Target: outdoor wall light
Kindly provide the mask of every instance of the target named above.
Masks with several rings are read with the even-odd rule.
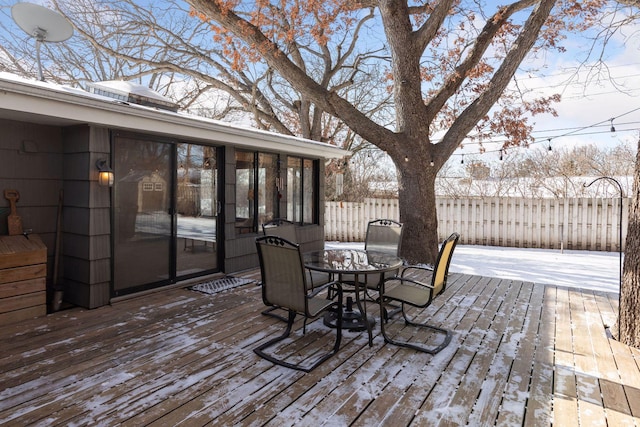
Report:
[[[114,180],[114,175],[113,171],[107,164],[107,159],[101,159],[96,162],[96,166],[99,172],[98,175],[98,181],[100,186],[106,186],[110,187],[113,186]]]

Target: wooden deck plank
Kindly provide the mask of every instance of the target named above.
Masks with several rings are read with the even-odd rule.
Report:
[[[115,313],[105,306],[105,310],[111,314],[109,324],[115,326],[104,326],[102,334],[90,327],[87,333],[72,339],[64,339],[65,345],[47,348],[48,359],[38,354],[38,360],[32,360],[26,357],[24,364],[17,369],[12,369],[13,365],[4,366],[7,380],[15,375],[20,375],[23,387],[16,391],[25,393],[25,380],[37,380],[41,369],[45,369],[50,374],[54,374],[63,369],[67,369],[62,375],[69,375],[82,370],[72,367],[88,360],[94,362],[95,354],[105,354],[104,358],[117,356],[119,351],[124,350],[127,344],[134,344],[169,332],[175,335],[180,333],[180,328],[184,326],[185,313],[195,314],[186,307],[195,300],[185,300],[185,305],[175,305],[168,314],[175,317],[159,318],[151,318],[142,312],[139,316],[140,320],[133,319],[130,323],[132,327],[121,331],[121,326],[128,316],[126,312],[119,311]],[[205,313],[190,319],[197,322],[202,317],[209,316]],[[8,380],[6,384],[8,389],[14,384]],[[58,334],[54,334],[53,339],[59,339]],[[212,307],[203,307],[205,312]],[[140,331],[144,331],[144,337],[140,336]],[[67,370],[70,365],[72,372]],[[118,314],[124,316],[119,319]]]
[[[336,394],[338,399],[335,403],[336,411],[328,420],[342,426],[346,420],[356,420],[355,425],[370,425],[373,417],[380,420],[371,408],[377,406],[387,397],[396,400],[403,394],[410,385],[404,380],[408,378],[415,382],[416,374],[429,366],[430,355],[400,348],[384,346],[377,352],[375,358],[382,358],[383,362],[379,368],[375,368],[374,374],[365,382],[361,377],[353,384],[359,384],[349,399],[345,399],[341,390]],[[439,298],[432,303],[431,310],[424,310],[417,320],[441,327],[448,327],[448,324],[459,322],[459,314],[454,314],[456,306],[443,298]],[[424,329],[411,327],[404,328],[411,331],[409,340],[428,344],[430,335]],[[458,276],[451,279],[447,290],[451,292],[458,292],[457,288],[462,284],[462,277]],[[310,424],[317,423],[323,420],[306,417],[302,420]],[[402,360],[402,364],[392,363],[397,359]],[[390,402],[384,402],[383,407],[388,408]],[[367,371],[372,369],[368,366],[363,366]],[[370,358],[368,365],[375,359]],[[365,410],[367,414],[363,416]]]
[[[439,354],[435,356],[422,355],[400,348],[393,357],[402,361],[402,371],[390,380],[388,384],[382,388],[376,397],[354,423],[353,426],[368,426],[382,422],[389,425],[399,425],[408,424],[414,416],[415,411],[422,403],[422,399],[415,399],[405,400],[408,396],[421,395],[412,391],[419,387],[423,388],[423,393],[428,393],[427,388],[436,383],[440,367],[444,369],[455,352],[460,340],[457,331],[465,333],[471,328],[471,324],[465,325],[461,323],[470,310],[480,312],[477,306],[483,303],[477,296],[485,290],[490,279],[483,280],[479,277],[470,277],[460,275],[458,283],[464,283],[465,287],[457,291],[458,298],[453,297],[445,303],[449,306],[455,308],[439,326],[450,328],[455,325],[453,342]],[[430,359],[429,365],[424,365],[423,357]],[[417,371],[421,375],[414,375]],[[389,408],[394,408],[390,413]]]
[[[362,405],[362,395],[371,402],[371,376],[375,373],[376,369],[371,370],[370,363],[363,363],[350,377],[356,380],[346,381],[341,385],[339,392],[334,389],[329,395],[320,396],[316,395],[308,395],[296,402],[296,410],[304,413],[302,421],[309,425],[315,425],[318,421],[313,418],[318,411],[322,414],[327,413],[321,409],[331,407],[331,411],[340,412],[339,408],[345,408],[342,412],[332,416],[337,417],[342,416],[340,423],[346,422],[344,416],[356,420],[359,411],[345,403],[351,397],[358,405]],[[431,324],[439,325],[447,318],[453,309],[450,305],[444,303],[439,299],[434,302],[430,308],[435,311],[434,315],[429,315]],[[276,417],[271,424],[276,425],[280,424],[285,420],[290,419],[293,415],[285,410]],[[381,359],[368,358],[367,360],[380,368]],[[450,287],[452,291],[458,286],[455,278]],[[384,341],[380,335],[376,340],[376,347]],[[402,348],[396,353],[403,357]],[[425,335],[420,333],[415,332],[418,336]],[[412,356],[416,353],[412,351]],[[424,358],[425,354],[420,354]]]
[[[117,408],[123,404],[127,403],[127,411],[119,411],[118,416],[126,417],[138,410],[147,410],[145,396],[152,392],[160,397],[169,390],[178,387],[180,382],[189,383],[182,378],[185,369],[194,370],[201,373],[209,371],[212,375],[224,368],[230,360],[230,352],[225,344],[227,340],[243,338],[244,331],[248,329],[249,322],[245,321],[233,326],[224,326],[218,331],[211,332],[210,325],[204,325],[189,331],[189,338],[186,344],[171,347],[166,351],[158,351],[153,354],[154,363],[143,367],[135,373],[135,380],[125,381],[115,389],[102,391],[100,399],[102,407],[109,403],[112,407]],[[233,354],[242,356],[242,347],[238,346]],[[217,341],[214,347],[207,343],[214,337]],[[114,413],[105,413],[98,417],[114,417]],[[152,417],[151,411],[145,412],[147,416]],[[157,366],[161,366],[162,370],[157,370]]]
[[[553,420],[554,424],[565,426],[578,426],[578,407],[576,378],[574,364],[573,338],[571,328],[571,315],[569,295],[569,290],[565,288],[557,288],[556,309],[555,361],[553,407]]]
[[[524,283],[522,284],[531,286],[530,298],[526,305],[525,320],[520,331],[521,337],[514,349],[514,357],[501,400],[499,402],[499,412],[496,418],[497,425],[508,425],[524,419],[525,406],[521,403],[529,398],[529,388],[530,384],[522,380],[531,376],[531,372],[534,362],[543,303],[544,287],[532,284]]]
[[[441,380],[442,374],[452,366],[452,360],[459,352],[460,346],[464,343],[469,332],[473,327],[474,323],[482,314],[494,293],[498,290],[493,284],[499,282],[488,278],[479,278],[479,280],[471,280],[468,287],[463,287],[457,298],[449,302],[457,307],[453,314],[457,317],[450,319],[449,325],[453,326],[454,336],[451,344],[432,358],[429,368],[422,371],[420,377],[403,378],[404,382],[396,380],[392,386],[401,388],[398,392],[390,394],[399,397],[385,416],[381,418],[385,425],[409,425],[414,419],[418,410],[433,391],[434,386]],[[357,425],[367,425],[376,421],[365,415],[358,419]],[[409,390],[411,392],[402,392],[402,388]],[[406,348],[401,350],[407,352]]]
[[[637,368],[640,366],[640,360],[637,349],[630,348],[613,339],[609,339],[608,341],[613,359],[619,373],[620,381],[626,396],[626,400],[633,417],[640,417],[640,388],[633,386],[633,384],[640,384],[640,373]],[[613,326],[616,320],[618,311],[618,295],[606,293],[595,293],[594,298],[598,308],[604,324],[609,327]]]
[[[64,363],[73,365],[63,371],[64,377],[59,379],[50,385],[38,386],[40,382],[37,378],[33,383],[33,387],[27,390],[19,389],[17,398],[21,399],[30,398],[29,404],[36,404],[41,400],[40,408],[47,408],[53,412],[59,412],[77,401],[77,397],[86,394],[88,390],[98,392],[104,384],[109,385],[113,378],[118,378],[121,374],[119,366],[134,363],[139,359],[145,360],[152,354],[158,357],[162,357],[166,350],[175,351],[175,347],[184,346],[185,339],[182,335],[188,323],[177,323],[175,329],[164,325],[161,332],[153,328],[145,329],[145,338],[156,338],[150,343],[145,340],[136,339],[130,340],[126,335],[121,341],[105,343],[99,351],[95,351],[91,345],[89,351],[79,350],[85,357],[74,361],[70,360]],[[82,373],[88,380],[76,384],[74,379]],[[55,399],[50,398],[50,387],[58,388]],[[194,321],[201,321],[203,314],[192,312]],[[50,376],[56,378],[58,370]],[[157,364],[151,366],[157,369]],[[134,372],[128,375],[134,376]],[[121,384],[118,389],[122,388]]]
[[[594,355],[594,346],[585,313],[584,294],[579,290],[570,290],[571,326],[573,338],[574,359],[576,379],[576,386],[579,410],[579,415],[581,422],[588,423],[594,426],[606,426],[606,420],[599,381],[596,361]]]
[[[551,425],[552,419],[553,386],[554,366],[555,332],[556,288],[548,286],[536,286],[543,289],[543,296],[539,327],[536,342],[536,348],[530,375],[529,395],[526,402],[523,426],[528,427],[538,425]]]
[[[615,340],[610,340],[611,348],[616,365],[620,372],[621,381],[633,416],[640,419],[640,357],[637,351]]]
[[[256,356],[252,350],[258,343],[282,331],[284,323],[259,313],[263,308],[259,287],[250,285],[212,295],[176,288],[118,302],[97,310],[74,309],[19,323],[0,331],[0,424],[71,425],[248,425],[387,425],[391,426],[464,424],[529,425],[583,425],[606,418],[608,425],[640,425],[640,351],[607,338],[602,324],[615,318],[618,296],[459,274],[453,274],[445,296],[417,316],[454,330],[453,342],[435,357],[384,343],[376,326],[373,347],[368,347],[366,333],[346,331],[340,352],[309,374],[278,367]],[[305,336],[296,332],[292,340],[278,347],[276,351],[318,351],[320,344],[329,342],[335,332],[316,321]],[[426,334],[398,324],[397,332],[422,341],[431,339]],[[603,397],[580,388],[595,384]],[[376,305],[369,305],[370,313],[378,315]],[[299,320],[294,327],[299,332],[303,324]],[[595,408],[597,417],[588,419]]]
[[[583,291],[584,305],[584,314],[586,318],[590,336],[593,342],[593,354],[595,358],[597,377],[605,410],[605,414],[608,425],[625,426],[634,426],[630,409],[619,372],[614,360],[606,329],[606,325],[596,302],[596,295],[592,292]]]

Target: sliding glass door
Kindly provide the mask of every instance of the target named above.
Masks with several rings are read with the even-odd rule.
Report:
[[[120,136],[116,136],[113,147],[115,181],[113,191],[114,215],[113,219],[114,259],[114,295],[119,295],[141,289],[150,284],[169,282],[173,275],[171,258],[172,248],[172,185],[173,145],[156,141]]]
[[[218,238],[218,216],[220,209],[218,189],[219,170],[217,149],[212,147],[115,134],[113,142],[113,161],[115,180],[113,191],[114,214],[113,219],[113,287],[115,296],[134,292],[174,282],[182,278],[192,277],[218,271],[219,267]]]

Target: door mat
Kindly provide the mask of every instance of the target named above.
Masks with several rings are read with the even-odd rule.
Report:
[[[218,279],[210,281],[197,284],[191,287],[190,289],[208,294],[212,294],[254,282],[254,280],[250,279],[242,278],[238,278],[231,276],[225,276],[225,277]]]

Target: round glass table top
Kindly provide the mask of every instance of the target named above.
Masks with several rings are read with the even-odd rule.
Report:
[[[307,268],[319,271],[338,273],[365,273],[384,272],[394,270],[398,268],[402,265],[402,260],[396,256],[382,252],[353,249],[331,249],[311,252],[304,254],[304,263]]]

